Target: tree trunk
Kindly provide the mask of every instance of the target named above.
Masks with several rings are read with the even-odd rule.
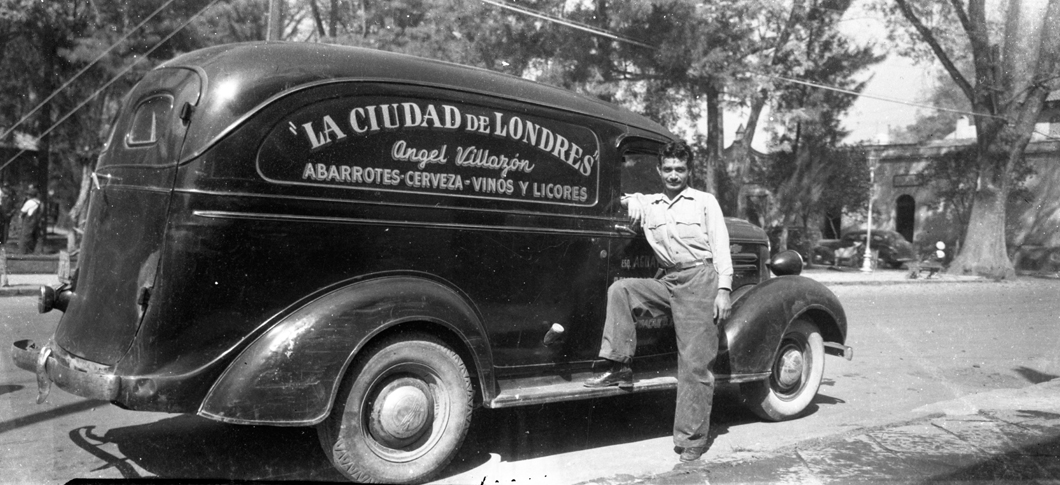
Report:
[[[41,215],[40,222],[37,227],[31,229],[37,232],[36,244],[34,252],[38,254],[43,253],[46,240],[50,199],[49,194],[49,180],[51,134],[47,133],[51,129],[52,121],[52,104],[48,102],[41,105],[37,126],[37,133],[44,133],[38,141],[37,187],[39,194]],[[41,39],[41,53],[44,60],[42,68],[42,75],[39,91],[42,98],[55,91],[57,75],[55,71],[58,54],[57,40],[51,35],[44,35]]]
[[[1015,277],[1014,267],[1008,257],[1005,236],[1005,203],[1008,191],[1000,187],[985,187],[977,191],[973,204],[970,222],[966,232],[966,238],[958,256],[951,265],[948,271],[959,274],[975,274],[1000,279],[1009,279]]]
[[[85,216],[87,212],[92,183],[91,178],[93,170],[92,163],[82,163],[82,173],[81,182],[77,199],[75,203],[68,213],[69,216],[75,229],[82,229]]]
[[[612,65],[613,46],[611,40],[607,38],[599,36],[594,36],[595,48],[596,54],[591,61],[595,66],[601,78],[601,84],[609,87],[613,84],[614,76]],[[595,7],[595,19],[596,27],[606,31],[610,28],[609,12],[606,0],[597,0]],[[607,102],[614,102],[612,92],[609,88],[608,90],[598,91],[596,96]]]
[[[1014,278],[1016,273],[1008,254],[1006,236],[1006,208],[1014,165],[1021,162],[1049,90],[1056,89],[1060,60],[1060,35],[1054,27],[1060,19],[1060,0],[1049,0],[1048,4],[1010,0],[1007,14],[1005,43],[1000,58],[992,52],[993,68],[998,74],[992,77],[1000,80],[1000,90],[992,90],[988,105],[973,103],[977,110],[997,107],[1002,119],[977,117],[979,145],[979,184],[974,197],[964,244],[949,270],[959,273],[972,273],[997,279]],[[979,72],[978,79],[989,79],[988,73]],[[976,86],[982,91],[986,86]]]
[[[317,28],[318,34],[321,39],[325,38],[327,36],[327,32],[325,29],[322,16],[318,5],[316,0],[309,0],[310,5],[312,14],[315,24]]]
[[[337,28],[339,13],[339,7],[338,0],[331,0],[330,5],[329,17],[328,32],[328,36],[331,38],[335,38],[337,34]]]
[[[706,139],[707,147],[707,155],[704,166],[701,172],[703,179],[705,190],[713,194],[718,195],[716,171],[722,160],[722,149],[723,127],[721,118],[722,114],[720,107],[720,91],[713,86],[708,84],[704,89],[707,107],[707,135]],[[733,180],[734,184],[739,184],[738,180]]]
[[[733,181],[738,194],[737,199],[737,209],[735,217],[747,219],[748,217],[743,176],[750,170],[752,145],[760,116],[768,97],[767,90],[761,90],[755,97],[752,102],[749,114],[745,125],[742,139],[734,141],[729,162],[735,167],[736,176]]]

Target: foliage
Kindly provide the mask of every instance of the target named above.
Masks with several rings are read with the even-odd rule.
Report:
[[[778,151],[771,158],[771,163],[766,164],[756,171],[755,178],[775,195],[774,205],[787,208],[785,214],[791,214],[787,225],[808,226],[813,216],[832,213],[864,213],[868,206],[868,197],[870,189],[867,155],[863,148],[825,148],[818,150],[812,159],[800,161],[795,153],[789,150]]]
[[[936,199],[932,208],[949,214],[957,224],[961,240],[965,239],[964,235],[968,227],[978,182],[978,173],[976,169],[978,162],[974,147],[968,147],[946,153],[932,159],[932,163],[928,164],[920,174],[926,179],[932,181]],[[1033,168],[1023,159],[1010,175],[1012,179],[1013,188],[1008,195],[1010,201],[1026,198],[1029,192],[1025,187],[1025,183],[1034,173]]]
[[[47,185],[54,197],[53,203],[69,208],[78,197],[82,167],[93,164],[109,131],[111,120],[118,110],[122,97],[145,72],[165,60],[215,41],[231,41],[239,26],[231,19],[211,31],[211,22],[232,14],[234,7],[261,3],[248,0],[237,0],[225,3],[186,28],[184,24],[214,0],[169,1],[165,0],[71,0],[60,2],[42,2],[30,0],[1,0],[0,5],[0,70],[6,74],[0,78],[0,132],[6,135],[0,143],[9,144],[24,133],[35,134],[38,150],[46,153],[48,164],[35,169],[21,162],[4,170],[5,177],[37,172],[38,185]]]
[[[709,117],[709,133],[692,137],[703,161],[701,178],[725,200],[735,201],[742,180],[733,178],[716,164],[721,144],[720,112],[727,108],[753,106],[771,99],[787,124],[800,119],[807,134],[812,123],[834,124],[842,107],[827,94],[777,80],[772,75],[794,76],[860,89],[846,80],[865,64],[835,32],[835,24],[851,0],[715,0],[610,0],[524,0],[511,3],[585,28],[574,28],[476,0],[286,0],[282,18],[284,40],[329,42],[395,51],[475,66],[535,79],[624,105],[678,131]],[[0,68],[11,74],[0,80],[0,126],[9,126],[76,73],[85,71],[48,104],[47,120],[39,112],[27,132],[38,132],[67,113],[74,113],[51,134],[52,186],[61,187],[61,199],[72,200],[82,168],[92,165],[123,95],[146,70],[180,53],[215,44],[264,39],[269,3],[258,0],[81,0],[48,3],[31,0],[0,0]],[[58,46],[50,57],[34,39],[44,34],[52,35]],[[621,42],[585,30],[604,30],[635,42]],[[56,60],[55,67],[45,73],[44,60]],[[833,134],[819,138],[824,147]],[[83,108],[73,111],[83,101],[90,100]],[[207,5],[206,14],[195,17]]]
[[[775,125],[774,145],[782,148],[756,174],[774,195],[773,209],[767,217],[771,225],[810,225],[812,217],[827,213],[854,212],[863,210],[867,203],[868,170],[862,150],[838,149],[838,145],[847,134],[841,127],[840,116],[852,106],[856,98],[848,94],[795,83],[774,95],[773,108],[780,122]],[[800,23],[800,33],[794,37],[802,43],[801,48],[790,47],[779,56],[779,63],[801,71],[800,78],[821,85],[834,86],[856,93],[864,88],[865,82],[856,80],[854,76],[882,59],[871,46],[854,46],[836,30],[836,25],[850,2],[832,2],[827,9],[812,10],[808,15],[809,22]]]
[[[973,148],[966,148],[961,150],[950,152],[933,159],[932,163],[928,165],[922,173],[925,178],[933,182],[937,199],[934,205],[934,209],[949,212],[962,227],[966,227],[969,219],[976,184],[975,155]]]

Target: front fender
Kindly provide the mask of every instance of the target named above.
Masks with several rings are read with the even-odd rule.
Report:
[[[310,302],[281,320],[241,352],[211,388],[199,410],[198,415],[233,423],[295,426],[316,424],[323,420],[330,410],[344,371],[357,353],[374,336],[388,328],[406,322],[429,322],[460,337],[470,351],[481,379],[487,380],[491,377],[492,360],[479,315],[462,295],[439,282],[422,277],[402,275],[360,281],[330,292]]]
[[[735,380],[742,376],[767,375],[770,371],[775,352],[779,346],[781,338],[791,322],[802,315],[817,324],[826,342],[846,343],[847,323],[845,313],[836,296],[824,285],[810,278],[792,275],[773,278],[759,284],[735,301],[729,318],[725,321],[722,347],[718,357],[717,369],[720,374],[729,373]]]

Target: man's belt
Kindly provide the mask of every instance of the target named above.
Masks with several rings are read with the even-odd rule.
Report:
[[[665,268],[661,268],[667,273],[671,273],[688,269],[712,263],[712,258],[702,258],[704,259],[694,260],[695,261],[677,263],[673,266]]]

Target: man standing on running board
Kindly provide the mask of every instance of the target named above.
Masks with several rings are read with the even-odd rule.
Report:
[[[720,207],[714,195],[688,187],[693,161],[690,148],[682,142],[671,142],[664,147],[657,170],[664,185],[663,193],[646,195],[637,193],[623,196],[622,201],[633,223],[641,225],[661,269],[656,278],[630,278],[617,281],[609,287],[606,318],[599,356],[611,362],[608,371],[585,381],[585,387],[633,387],[634,381],[631,365],[636,345],[634,309],[656,316],[670,314],[673,320],[678,351],[677,398],[673,436],[676,450],[682,462],[698,460],[709,445],[708,434],[714,387],[713,367],[718,351],[718,324],[729,316],[731,308],[730,294],[733,274],[728,233]]]

